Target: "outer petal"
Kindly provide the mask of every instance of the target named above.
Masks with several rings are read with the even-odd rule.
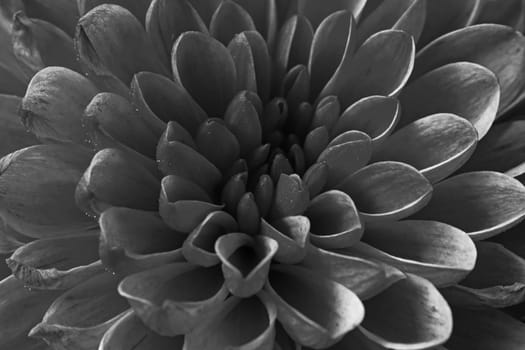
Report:
[[[343,285],[328,279],[319,274],[309,271],[303,267],[288,265],[276,265],[270,272],[267,288],[271,299],[277,306],[279,320],[293,339],[302,345],[317,348],[325,348],[340,340],[344,335],[361,323],[364,316],[364,308],[357,296]],[[312,300],[316,300],[316,304],[312,304]]]
[[[221,3],[213,15],[209,26],[210,30],[210,34],[226,46],[233,38],[236,34],[245,31],[255,30],[255,25],[250,15],[243,7],[232,1],[228,0]]]
[[[78,73],[62,67],[47,67],[36,74],[31,80],[20,107],[20,113],[25,126],[40,139],[46,141],[71,142],[85,144],[85,137],[81,122],[82,113],[91,99],[99,90],[85,77]]]
[[[345,179],[337,188],[351,196],[365,221],[380,221],[398,219],[409,216],[427,204],[432,194],[432,187],[425,177],[414,168],[403,163],[393,162],[378,162],[365,167]]]
[[[12,95],[0,95],[0,123],[2,127],[0,130],[0,157],[17,150],[23,148],[39,143],[36,137],[27,131],[20,119],[18,114],[18,110],[21,100],[19,97]]]
[[[417,120],[401,129],[388,138],[376,149],[373,160],[393,160],[412,165],[433,183],[439,181],[448,176],[463,165],[475,150],[478,138],[478,134],[470,122],[452,114],[435,114]]]
[[[385,348],[402,350],[415,349],[427,349],[444,343],[450,336],[452,332],[452,313],[446,301],[432,284],[423,278],[413,275],[409,275],[404,279],[400,280],[384,292],[365,302],[366,316],[359,329],[367,338]]]
[[[476,260],[476,247],[470,238],[462,231],[449,225],[432,221],[419,221],[408,220],[399,222],[377,223],[371,223],[366,226],[363,242],[370,246],[356,246],[356,252],[362,252],[365,257],[381,261],[408,273],[416,274],[427,279],[436,285],[441,286],[457,283],[464,278],[474,267]]]
[[[174,337],[166,337],[159,335],[145,326],[131,309],[121,318],[112,325],[105,333],[97,350],[149,350],[153,349],[160,350],[182,350],[184,338],[182,336]]]
[[[499,107],[500,112],[506,110],[511,104],[523,87],[525,80],[524,68],[525,64],[525,57],[523,53],[525,49],[525,40],[522,35],[509,27],[493,24],[482,24],[472,26],[449,33],[436,40],[419,52],[413,74],[411,78],[414,79],[431,70],[449,63],[461,61],[467,61],[483,65],[494,73],[498,79],[501,90],[501,101]],[[509,53],[501,56],[500,52]]]
[[[185,263],[176,263],[166,265],[150,270],[127,276],[119,285],[119,293],[127,299],[137,314],[147,326],[162,335],[171,336],[182,334],[186,334],[204,321],[206,317],[222,303],[228,294],[222,275],[217,267],[209,268],[204,268]]]
[[[458,285],[450,288],[444,291],[446,297],[453,304],[463,305],[469,307],[478,307],[481,305],[500,308],[518,304],[525,300],[525,259],[522,258],[506,249],[502,245],[490,242],[480,242],[477,244],[478,254],[478,258],[474,270]]]
[[[126,0],[77,0],[78,8],[81,15],[88,13],[92,9],[96,7],[105,3],[110,3],[118,5],[123,7],[130,11],[141,23],[144,23],[145,19],[146,12],[150,4],[151,0],[136,0],[131,2]]]
[[[68,289],[102,272],[104,268],[98,258],[98,231],[92,234],[78,235],[71,237],[50,238],[34,241],[18,248],[6,262],[13,272],[14,276],[23,282],[28,288],[45,289]]]
[[[525,188],[516,180],[500,173],[490,172],[471,172],[452,177],[436,185],[432,199],[426,207],[415,215],[415,218],[436,220],[453,225],[465,231],[475,240],[482,239],[493,236],[513,226],[523,219],[525,215]]]
[[[2,337],[0,337],[0,347],[4,349],[14,349],[43,350],[43,341],[28,338],[27,333],[36,323],[40,321],[45,311],[55,298],[59,296],[59,293],[55,291],[33,291],[24,287],[22,282],[18,281],[15,277],[11,276],[0,281],[0,299],[2,302],[0,305],[0,325],[2,329]]]
[[[358,50],[351,60],[344,61],[322,91],[320,96],[337,95],[344,109],[361,98],[370,95],[385,95],[392,96],[398,93],[405,84],[413,69],[415,50],[413,38],[404,32],[396,30],[386,30],[375,34],[369,38],[365,42]]]
[[[475,126],[480,138],[483,138],[490,128],[496,117],[500,100],[500,87],[496,76],[488,69],[480,65],[468,62],[456,62],[439,67],[427,73],[408,85],[400,94],[400,98],[403,109],[403,113],[399,126],[403,126],[427,115],[435,113],[450,113],[455,114],[468,120]]]
[[[354,18],[359,18],[365,6],[366,1],[362,0],[336,0],[321,4],[317,1],[307,0],[298,0],[298,11],[307,17],[315,28],[320,24],[320,22],[334,12],[342,10],[348,10],[352,14]]]
[[[78,209],[74,201],[74,189],[91,156],[85,149],[74,146],[50,145],[39,145],[23,149],[6,156],[0,160],[0,207],[1,215],[7,224],[22,234],[32,237],[39,238],[73,234],[95,226],[95,223]]]
[[[274,326],[277,314],[276,306],[269,299],[265,293],[261,292],[257,297],[239,299],[235,297],[231,297],[219,306],[211,317],[189,334],[185,338],[184,350],[210,350],[220,348],[235,350],[269,350],[274,349],[274,339],[275,335]]]
[[[78,19],[78,11],[76,2],[67,0],[23,0],[24,10],[28,17],[41,19],[51,23],[63,30],[70,36],[73,35]]]
[[[128,307],[126,301],[117,294],[116,288],[118,280],[115,276],[106,272],[92,278],[61,295],[48,309],[41,323],[34,327],[29,334],[32,337],[42,338],[53,347],[66,350],[90,350],[97,347],[102,337],[112,324],[119,319]]]

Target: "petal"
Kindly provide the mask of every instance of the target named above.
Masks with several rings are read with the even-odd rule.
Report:
[[[425,25],[426,19],[426,1],[416,0],[394,0],[380,3],[372,12],[359,23],[357,34],[357,42],[359,45],[376,32],[387,29],[396,29],[401,30],[413,36],[416,43]]]
[[[20,107],[20,113],[25,126],[40,139],[44,141],[73,142],[79,144],[85,144],[85,137],[81,122],[82,115],[91,98],[97,94],[97,88],[86,78],[80,74],[63,67],[47,67],[36,74],[31,80]]]
[[[98,258],[98,231],[94,234],[80,235],[73,237],[50,238],[33,241],[17,249],[10,258],[6,260],[15,277],[23,282],[26,287],[38,289],[68,289],[102,272],[103,268]]]
[[[185,340],[184,349],[189,350],[211,350],[219,348],[241,350],[268,350],[273,349],[275,333],[274,328],[277,312],[274,305],[265,294],[261,293],[256,297],[242,299],[231,297],[219,306],[212,317],[186,336]]]
[[[514,177],[522,173],[523,154],[525,153],[525,141],[522,136],[525,131],[525,121],[519,120],[495,124],[478,144],[476,150],[466,163],[460,170],[462,172],[486,170],[501,172]]]
[[[337,190],[333,190],[324,192],[312,199],[304,214],[309,220],[311,225],[310,230],[310,240],[315,245],[324,248],[343,248],[352,245],[360,240],[363,232],[363,227],[359,218],[359,214],[353,201],[347,194]]]
[[[183,33],[187,31],[198,31],[206,33],[207,29],[205,24],[193,6],[186,0],[169,1],[165,0],[152,0],[145,18],[145,27],[150,39],[152,42],[159,57],[169,66],[169,59],[174,41]]]
[[[111,93],[99,93],[94,97],[86,108],[82,120],[83,128],[87,131],[87,136],[96,150],[100,150],[107,147],[103,139],[109,137],[122,144],[150,158],[154,158],[158,139],[160,135],[157,131],[159,129],[155,120],[151,120],[137,112],[131,103],[127,100],[119,95]]]
[[[4,95],[0,94],[0,124],[3,126],[0,129],[0,157],[20,149],[39,143],[39,142],[34,135],[28,132],[21,121],[18,113],[18,109],[21,102],[21,98],[11,95]]]
[[[202,155],[190,147],[178,141],[170,141],[163,147],[159,147],[157,153],[157,160],[159,168],[164,175],[175,175],[192,181],[199,186],[204,189],[209,193],[213,193],[215,186],[219,184],[222,179],[222,175],[218,169]]]
[[[307,244],[309,240],[309,234],[310,224],[308,218],[304,216],[290,216],[274,221],[271,224],[262,218],[260,232],[261,235],[270,237],[278,243],[278,248],[274,258],[274,260],[287,264],[297,263],[303,260],[306,253]]]
[[[403,109],[403,113],[400,123],[400,127],[427,115],[437,113],[452,113],[467,119],[475,126],[481,139],[486,134],[495,120],[500,99],[500,90],[497,78],[491,71],[477,64],[466,62],[456,62],[439,67],[427,73],[408,85],[399,96]]]
[[[361,131],[351,130],[338,136],[330,142],[324,151],[317,157],[317,162],[326,164],[328,172],[327,187],[333,188],[347,177],[353,174],[367,164],[371,158],[372,150],[372,142],[370,137]]]
[[[314,99],[325,85],[336,70],[340,63],[343,57],[348,39],[352,34],[352,29],[355,25],[352,15],[349,11],[338,11],[325,18],[316,30],[313,39],[308,63],[308,67],[311,78],[311,95]],[[307,1],[308,5],[316,1]]]
[[[365,221],[375,221],[396,220],[411,215],[427,204],[432,194],[432,187],[423,175],[414,168],[404,163],[392,162],[379,162],[367,166],[350,176],[341,183],[338,188],[349,195],[353,199]]]
[[[63,235],[71,235],[83,230],[94,227],[96,223],[82,213],[77,207],[74,200],[74,191],[83,171],[89,162],[91,154],[79,147],[55,145],[39,145],[20,150],[6,156],[0,160],[0,207],[1,215],[7,224],[17,231],[25,235],[36,238],[53,237]]]
[[[117,321],[107,330],[102,339],[99,346],[98,350],[149,350],[153,349],[160,350],[182,350],[184,338],[182,336],[176,337],[166,337],[159,335],[145,326],[133,311],[128,311],[124,316]]]
[[[220,170],[224,173],[226,171],[231,168],[234,162],[240,158],[240,147],[239,142],[235,135],[227,127],[222,119],[215,118],[209,119],[202,123],[195,136],[195,142],[200,154],[204,156]],[[220,149],[216,146],[220,144]]]
[[[174,175],[166,176],[162,181],[159,203],[159,213],[167,225],[180,232],[189,233],[210,213],[222,209],[223,205],[214,204],[203,189],[190,180]]]
[[[224,115],[224,120],[226,125],[237,138],[239,142],[241,155],[245,155],[257,147],[261,145],[262,133],[262,129],[259,121],[259,117],[256,109],[252,102],[247,97],[245,92],[240,92],[230,103]]]
[[[355,256],[343,249],[335,251],[330,251],[310,246],[307,254],[301,265],[319,273],[341,284],[355,293],[361,300],[365,300],[379,294],[389,287],[398,280],[404,278],[403,274],[397,270],[375,262]]]
[[[121,295],[127,298],[136,313],[147,326],[159,334],[166,336],[173,336],[187,333],[204,321],[206,317],[224,301],[228,294],[220,271],[217,267],[209,268],[196,267],[186,263],[174,263],[128,276],[120,284],[118,290]]]
[[[206,118],[205,113],[182,86],[161,75],[149,72],[142,72],[134,75],[131,85],[131,95],[136,106],[145,114],[151,116],[151,119],[159,119],[165,122],[175,121],[192,134],[196,131],[198,127]]]
[[[307,208],[309,200],[309,195],[308,191],[304,186],[300,177],[296,174],[292,175],[281,174],[277,183],[274,196],[273,205],[271,211],[271,217],[278,219],[284,217],[302,214]]]
[[[156,55],[151,54],[154,50],[153,46],[148,39],[143,27],[134,15],[126,9],[117,5],[103,4],[92,9],[80,19],[77,27],[76,42],[81,61],[88,73],[99,76],[113,75],[122,81],[125,85],[129,85],[134,74],[141,71],[148,71],[168,75],[168,72]]]
[[[150,4],[151,0],[137,0],[133,1],[123,0],[77,0],[78,5],[78,9],[81,15],[88,13],[92,9],[96,7],[105,3],[110,3],[118,5],[123,7],[130,11],[141,23],[144,23],[146,12]]]
[[[454,308],[454,332],[451,338],[446,344],[447,349],[452,350],[490,350],[494,349],[517,350],[521,350],[525,341],[525,325],[500,311],[486,308],[480,309],[468,309]]]
[[[371,223],[367,225],[362,241],[374,248],[361,250],[366,257],[370,253],[369,258],[380,261],[408,273],[416,274],[427,279],[438,287],[456,283],[463,279],[474,267],[476,260],[476,247],[470,238],[462,231],[452,226],[434,221],[425,221],[407,220],[398,222],[378,223]]]
[[[386,139],[394,129],[401,115],[401,107],[398,100],[392,97],[376,96],[370,96],[359,100],[347,108],[344,112],[338,119],[332,131],[332,136],[337,136],[345,132],[352,130],[356,130],[361,131],[369,135],[372,140],[373,147],[376,147]]]
[[[417,120],[400,129],[387,139],[376,151],[373,157],[374,161],[385,160],[391,160],[405,163],[417,168],[430,182],[435,183],[450,175],[464,164],[474,151],[478,137],[476,130],[469,121],[452,114],[435,114]]]
[[[206,267],[212,266],[218,264],[220,260],[215,251],[215,244],[217,239],[221,236],[227,233],[238,231],[237,223],[234,218],[227,213],[222,211],[217,211],[210,214],[195,228],[184,242],[182,254],[190,263]]]
[[[360,328],[361,332],[373,342],[385,348],[392,349],[427,349],[442,344],[449,338],[452,331],[452,313],[446,301],[429,281],[415,275],[407,275],[407,278],[399,280],[388,289],[377,296],[365,302],[366,316]]]
[[[119,207],[114,207],[106,210],[100,215],[99,223],[101,231],[98,251],[104,266],[112,271],[131,270],[133,266],[141,269],[145,265],[155,265],[159,259],[168,259],[177,257],[174,251],[180,248],[186,236],[169,228],[162,220],[158,213]]]
[[[265,283],[267,278],[271,260],[277,251],[278,245],[277,241],[269,237],[264,236],[253,238],[250,235],[242,233],[230,233],[220,237],[215,244],[215,250],[222,263],[222,270],[226,286],[233,295],[244,298],[251,296],[259,292]]]
[[[453,305],[461,305],[472,308],[473,307],[487,306],[495,308],[501,308],[522,303],[525,299],[525,259],[522,258],[508,250],[502,245],[490,242],[480,242],[476,245],[478,252],[478,258],[474,270],[458,285],[444,290],[444,294]]]
[[[257,87],[255,65],[254,57],[248,40],[244,32],[238,34],[237,33],[229,43],[227,47],[234,61],[237,73],[236,82],[236,90],[247,90],[257,93]]]
[[[226,46],[235,35],[236,34],[245,31],[255,30],[255,25],[251,17],[245,9],[232,1],[228,0],[222,2],[216,10],[210,22],[210,34],[224,45]]]
[[[102,337],[112,324],[120,318],[128,307],[126,300],[118,295],[116,290],[118,279],[111,274],[106,272],[98,275],[76,286],[63,294],[52,303],[43,318],[42,322],[37,325],[30,331],[29,336],[43,339],[50,345],[55,348],[71,350],[88,350],[97,347]]]
[[[75,197],[78,204],[81,208],[91,215],[97,216],[107,208],[114,206],[122,206],[146,210],[156,210],[158,206],[158,196],[160,192],[160,185],[156,176],[147,169],[124,152],[116,149],[108,148],[97,153],[93,158],[89,166],[80,180],[76,189]]]
[[[63,30],[70,36],[74,35],[75,27],[79,17],[77,5],[74,1],[66,0],[23,0],[24,10],[28,17],[33,18],[37,18],[49,22]]]
[[[220,4],[222,0],[189,0],[190,4],[194,7],[202,18],[205,24],[209,24],[209,23],[214,12],[215,12],[217,8]]]
[[[24,245],[26,241],[30,241],[33,239],[29,239],[25,236],[23,236],[17,232],[6,224],[3,219],[0,218],[0,253],[3,254],[11,253],[20,247]],[[5,265],[5,268],[8,269],[7,265]]]
[[[480,12],[476,21],[476,23],[496,23],[506,25],[512,27],[519,27],[520,23],[522,19],[523,5],[521,1],[517,0],[506,1],[505,3],[498,3],[493,0],[482,0]]]
[[[461,61],[467,61],[479,64],[491,70],[497,76],[501,91],[501,97],[499,111],[504,111],[512,102],[524,85],[525,75],[523,74],[525,63],[525,58],[523,54],[525,50],[525,40],[522,35],[509,27],[493,24],[482,24],[472,26],[449,33],[437,39],[419,52],[412,77],[414,79],[431,70],[449,63]],[[500,52],[509,53],[501,56]]]
[[[186,32],[179,37],[175,43],[172,52],[172,65],[175,81],[181,84],[210,117],[221,117],[235,93],[236,71],[234,62],[228,50],[218,41],[204,34],[197,32]]]
[[[415,218],[435,220],[449,224],[465,231],[475,240],[488,238],[506,230],[522,220],[525,214],[525,189],[518,181],[503,174],[488,171],[466,173],[452,177],[438,184],[434,188],[432,199],[426,207],[416,214]]]
[[[0,78],[2,82],[0,89],[0,94],[6,94],[19,96],[23,96],[26,91],[27,83],[26,78],[21,75],[24,73],[19,73],[11,67],[5,64],[0,62]],[[19,70],[19,66],[17,64],[16,68]]]
[[[40,321],[44,313],[54,299],[61,294],[56,291],[34,291],[24,287],[22,282],[18,281],[15,277],[11,276],[0,281],[0,299],[2,302],[0,305],[0,324],[2,328],[2,336],[0,339],[0,347],[7,349],[15,349],[44,350],[43,342],[38,340],[28,338],[27,333],[36,323]]]
[[[392,96],[398,93],[407,81],[413,69],[415,50],[413,38],[406,33],[398,30],[386,30],[377,33],[368,38],[351,59],[344,60],[322,91],[320,96],[334,95],[338,96],[341,106],[345,109],[350,105],[361,98],[371,95],[381,95]]]
[[[321,275],[312,272],[302,267],[287,265],[277,265],[271,269],[266,288],[271,299],[277,306],[279,320],[292,338],[301,345],[317,348],[325,348],[340,340],[345,334],[359,325],[364,317],[364,308],[357,296],[344,286]],[[312,300],[317,300],[313,305]]]
[[[426,2],[426,19],[422,34],[418,42],[418,46],[422,47],[442,35],[467,26],[472,24],[478,15],[480,8],[480,0],[465,0],[461,1],[451,0],[442,0],[438,1],[432,0]]]
[[[63,31],[52,24],[42,20],[29,18],[21,12],[14,14],[12,31],[13,49],[15,55],[24,68],[32,75],[41,69],[47,66],[60,66],[79,71],[79,68],[71,37]]]
[[[298,0],[298,12],[306,16],[310,21],[314,27],[320,26],[320,23],[331,14],[337,11],[344,10],[348,10],[354,18],[359,18],[365,6],[366,1],[362,0],[337,0],[323,3],[313,0]]]

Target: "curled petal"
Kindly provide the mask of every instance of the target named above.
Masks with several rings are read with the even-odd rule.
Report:
[[[156,55],[151,54],[154,50],[153,46],[148,39],[143,27],[133,14],[121,6],[110,4],[103,4],[92,9],[80,19],[77,27],[76,42],[80,58],[88,73],[97,76],[113,75],[126,85],[130,83],[135,73],[142,71],[148,71],[168,75],[168,72]],[[130,42],[129,38],[134,38]]]
[[[352,200],[346,193],[336,190],[332,190],[323,193],[312,199],[304,214],[310,220],[310,240],[315,245],[324,248],[342,248],[350,246],[359,241],[363,233],[363,229],[356,206]]]
[[[98,258],[98,234],[88,234],[67,237],[51,238],[37,240],[18,248],[6,262],[15,277],[23,282],[26,287],[38,289],[68,289],[102,272],[103,268]]]
[[[167,225],[178,231],[188,233],[192,231],[209,213],[222,209],[224,205],[217,205],[212,203],[206,192],[192,181],[175,175],[166,176],[162,181],[159,203],[159,213]]]
[[[208,268],[198,267],[185,263],[166,264],[160,267],[128,276],[120,284],[118,288],[120,294],[127,298],[136,313],[148,327],[162,335],[171,336],[186,334],[201,323],[215,309],[224,301],[228,294],[220,270],[216,267]]]
[[[160,186],[157,178],[146,168],[122,151],[109,148],[98,152],[92,160],[77,186],[75,195],[77,203],[90,215],[97,216],[107,208],[113,206],[124,206],[137,209],[150,210],[157,209]]]
[[[321,96],[337,95],[344,109],[361,98],[372,95],[379,95],[392,96],[397,94],[407,82],[414,66],[415,47],[413,38],[403,31],[395,30],[386,30],[377,33],[368,38],[351,59],[344,60],[333,76],[321,92]]]
[[[471,122],[478,132],[479,138],[483,138],[490,128],[496,117],[500,100],[500,87],[496,76],[488,69],[480,65],[468,62],[456,62],[439,67],[427,73],[408,85],[401,93],[399,97],[404,111],[399,125],[402,126],[428,115],[435,113],[452,113],[464,118]]]
[[[375,148],[386,139],[394,129],[401,115],[401,107],[397,99],[391,97],[377,96],[370,96],[362,99],[349,106],[339,118],[336,123],[332,131],[332,136],[337,136],[345,132],[352,130],[356,130],[361,131],[369,135],[372,140],[372,144]]]
[[[44,141],[73,142],[79,144],[85,144],[85,137],[81,123],[81,119],[84,109],[88,104],[93,96],[97,94],[98,90],[87,78],[78,73],[62,67],[47,67],[37,73],[31,80],[20,107],[20,113],[25,126],[40,139]]]
[[[368,339],[384,348],[401,350],[410,349],[426,349],[443,344],[450,336],[452,332],[452,314],[450,308],[445,300],[434,286],[428,281],[420,277],[408,274],[407,278],[399,280],[384,292],[365,302],[366,316],[359,329]]]
[[[367,166],[350,176],[341,183],[337,188],[351,196],[365,221],[380,221],[401,219],[414,213],[427,204],[432,194],[432,187],[426,178],[414,168],[404,163],[392,162],[378,162]]]
[[[78,209],[74,200],[74,191],[83,171],[89,162],[91,154],[84,149],[76,146],[50,145],[39,145],[29,147],[10,154],[0,160],[0,211],[5,223],[24,235],[39,238],[67,235],[94,227],[95,223]]]
[[[416,274],[427,279],[438,286],[444,286],[456,283],[463,279],[474,267],[477,255],[475,246],[471,239],[462,231],[452,226],[434,221],[423,221],[407,220],[398,222],[380,223],[371,223],[366,227],[363,242],[371,246],[363,249],[364,255],[387,264],[395,267],[405,272]]]
[[[102,339],[98,348],[100,350],[148,350],[152,349],[161,350],[182,350],[184,338],[182,336],[174,337],[166,337],[159,335],[145,326],[132,310],[130,310],[107,330]]]
[[[244,298],[251,296],[259,292],[266,281],[271,261],[277,251],[278,245],[277,241],[269,237],[265,236],[253,238],[247,234],[241,233],[230,233],[220,237],[215,244],[215,248],[217,255],[222,262],[222,269],[225,280],[225,284],[233,295]]]
[[[113,207],[104,211],[99,218],[99,224],[101,228],[99,250],[100,257],[105,266],[113,271],[131,270],[133,266],[139,267],[145,264],[154,264],[160,259],[169,261],[170,256],[176,259],[177,255],[173,252],[180,248],[186,236],[169,228],[157,213],[121,207]]]
[[[50,345],[56,348],[71,350],[88,350],[97,347],[104,334],[123,314],[128,307],[126,300],[118,295],[116,290],[118,279],[111,274],[106,272],[98,275],[76,286],[63,294],[52,303],[43,318],[42,322],[37,325],[30,331],[29,336],[43,339]]]
[[[271,302],[270,298],[264,292],[260,292],[257,297],[246,298],[240,299],[236,297],[231,297],[223,303],[217,308],[212,316],[192,331],[185,339],[184,349],[189,350],[211,350],[219,348],[241,350],[272,350],[274,345],[275,332],[274,328],[277,312],[275,305]]]
[[[175,81],[181,84],[210,117],[221,117],[230,101],[235,94],[236,72],[234,61],[229,52],[220,42],[207,35],[197,32],[187,32],[179,36],[174,45],[172,53],[172,65]]]
[[[266,220],[262,219],[261,224],[261,229],[260,234],[274,239],[278,244],[278,248],[274,258],[277,261],[287,264],[291,264],[299,262],[304,258],[309,240],[310,223],[307,217],[303,216],[289,216],[272,222],[272,224],[268,223]]]
[[[335,343],[342,338],[345,334],[359,325],[364,317],[364,308],[361,302],[355,294],[342,285],[321,275],[302,267],[289,265],[277,265],[271,269],[266,288],[272,301],[276,304],[280,321],[290,336],[301,345],[316,348],[325,348]],[[312,300],[317,300],[313,305]]]
[[[431,70],[449,63],[461,61],[467,61],[479,64],[491,70],[497,76],[501,91],[501,96],[499,108],[500,113],[508,108],[521,90],[525,82],[524,68],[525,64],[525,57],[523,53],[525,49],[525,40],[522,34],[509,27],[495,24],[480,24],[455,31],[442,36],[434,41],[418,53],[414,73],[411,78],[414,79]],[[501,56],[500,52],[509,53]],[[477,49],[472,50],[473,46]]]
[[[238,227],[237,223],[234,218],[227,213],[222,211],[217,211],[209,214],[192,232],[184,242],[182,253],[187,260],[194,264],[206,267],[212,266],[218,264],[220,260],[215,251],[215,244],[218,238],[224,234],[237,231]]]
[[[497,308],[507,307],[521,303],[525,300],[525,259],[524,259],[508,250],[502,245],[490,242],[480,242],[476,245],[478,252],[478,258],[474,270],[458,285],[444,290],[444,294],[451,303],[455,305],[462,305],[468,307],[474,307],[487,306]]]
[[[310,246],[307,254],[301,265],[319,273],[341,284],[355,293],[361,300],[365,300],[379,294],[397,281],[405,277],[400,271],[382,264],[361,258],[344,249],[335,251],[330,251]]]
[[[416,214],[415,218],[435,220],[453,225],[467,232],[474,240],[478,240],[490,237],[504,231],[518,223],[525,217],[525,189],[519,181],[500,173],[485,171],[483,172],[474,172],[461,174],[450,178],[434,186],[434,191],[432,199],[426,207]]]
[[[433,183],[437,182],[448,176],[463,165],[475,150],[479,134],[470,122],[458,116],[451,114],[435,114],[417,120],[397,131],[379,147],[373,157],[374,160],[393,160],[408,164],[419,170],[427,179]]]
[[[0,339],[0,347],[7,349],[32,349],[39,350],[44,349],[42,341],[28,338],[27,334],[32,327],[41,320],[44,313],[54,299],[58,297],[60,293],[56,291],[46,291],[32,290],[24,287],[23,283],[12,276],[10,276],[0,281],[0,298],[2,302],[0,305],[0,325],[2,328],[2,336]]]
[[[11,95],[4,95],[0,94],[0,124],[2,127],[0,130],[0,157],[20,149],[40,143],[38,140],[33,134],[29,133],[20,120],[20,116],[18,114],[18,109],[22,98]]]

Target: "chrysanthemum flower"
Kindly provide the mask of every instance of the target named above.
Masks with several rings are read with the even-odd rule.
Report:
[[[4,2],[4,15],[10,20],[12,47],[0,60],[1,93],[2,118],[0,176],[1,251],[12,254],[6,261],[13,274],[0,282],[0,349],[239,349],[521,349],[525,343],[525,325],[498,309],[520,304],[525,297],[525,252],[519,224],[525,215],[525,188],[519,180],[525,159],[524,121],[494,122],[522,101],[525,89],[525,39],[517,29],[523,25],[522,2],[415,0],[364,1],[274,0],[139,0],[100,1],[15,0]]]

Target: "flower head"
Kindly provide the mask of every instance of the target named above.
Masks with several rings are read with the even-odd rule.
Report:
[[[473,334],[483,343],[482,327],[505,326],[492,332],[503,338],[496,346],[502,348],[525,343],[520,322],[494,309],[520,304],[525,296],[525,265],[522,240],[516,230],[525,213],[525,188],[515,176],[521,175],[523,144],[518,141],[521,122],[494,123],[521,102],[525,84],[525,39],[516,29],[524,18],[513,14],[522,1],[512,1],[496,11],[492,1],[451,2],[410,0],[393,1],[173,0],[59,3],[26,0],[9,2],[4,12],[12,12],[11,39],[17,65],[1,74],[12,78],[5,92],[24,95],[16,112],[19,98],[4,96],[5,109],[20,116],[28,135],[9,119],[13,134],[0,161],[0,216],[4,224],[0,242],[3,252],[15,251],[6,261],[13,274],[0,283],[0,325],[7,325],[7,335],[0,335],[0,345],[15,348],[43,346],[38,337],[55,349],[337,349],[396,349],[463,348]],[[6,323],[17,311],[25,315],[20,321]],[[512,252],[503,246],[518,241]],[[476,24],[488,21],[507,24]]]

